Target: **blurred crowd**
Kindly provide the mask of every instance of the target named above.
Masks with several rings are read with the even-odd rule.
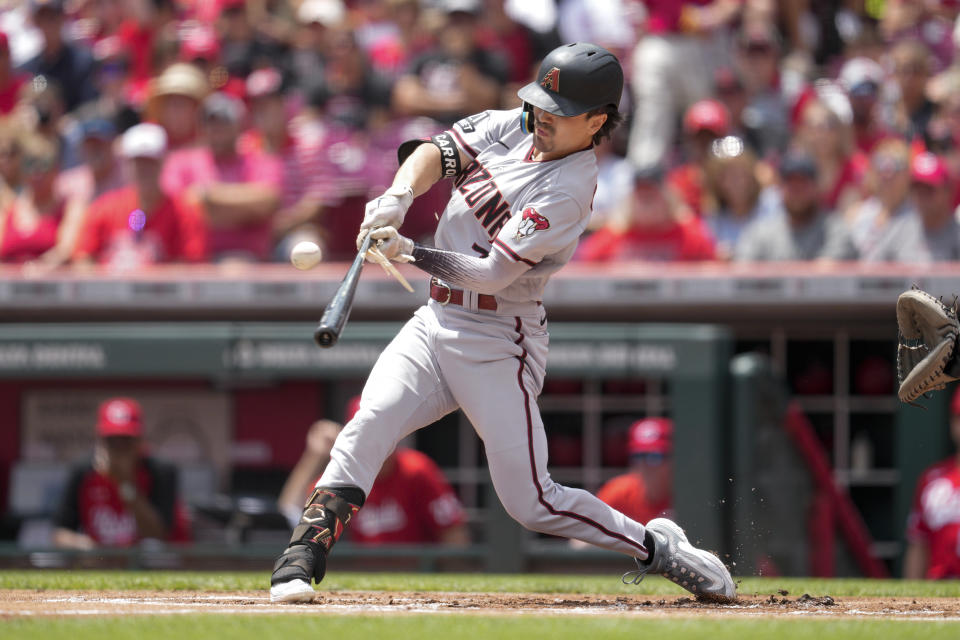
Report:
[[[576,257],[581,260],[843,260],[920,262],[960,259],[960,56],[960,0],[106,0],[0,0],[0,261],[38,269],[94,263],[122,269],[157,263],[285,260],[293,243],[310,238],[323,246],[326,260],[349,259],[365,202],[389,186],[396,167],[396,146],[405,139],[428,136],[477,111],[519,107],[516,89],[531,78],[542,56],[561,42],[594,41],[619,55],[628,81],[620,107],[628,123],[596,149],[600,170],[593,219]],[[451,189],[445,180],[416,201],[405,222],[406,236],[428,240]]]

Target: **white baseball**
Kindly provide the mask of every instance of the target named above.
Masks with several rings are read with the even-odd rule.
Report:
[[[301,270],[307,270],[312,268],[318,264],[322,258],[322,252],[320,248],[316,243],[309,241],[303,241],[296,244],[293,248],[290,255],[290,260],[294,267]]]

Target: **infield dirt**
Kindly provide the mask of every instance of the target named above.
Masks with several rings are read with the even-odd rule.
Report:
[[[789,594],[785,592],[757,595],[742,595],[735,604],[723,605],[700,603],[688,597],[633,596],[601,596],[538,594],[356,591],[318,592],[315,602],[295,605],[270,603],[268,595],[261,591],[220,593],[173,591],[92,591],[0,590],[0,619],[25,616],[111,616],[216,613],[241,614],[293,614],[304,615],[326,613],[352,614],[471,613],[485,615],[626,615],[658,617],[791,617],[897,619],[960,621],[960,600],[952,598],[858,597],[834,598],[828,595]]]

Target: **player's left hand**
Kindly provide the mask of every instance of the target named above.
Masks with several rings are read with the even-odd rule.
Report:
[[[414,244],[413,240],[399,234],[396,228],[389,226],[374,229],[370,232],[373,242],[382,255],[388,259],[397,262],[414,262],[412,254],[414,248]],[[366,258],[373,262],[369,256]]]

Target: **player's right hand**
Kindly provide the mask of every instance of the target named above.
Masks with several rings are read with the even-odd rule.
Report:
[[[371,231],[371,238],[376,241],[375,247],[385,259],[397,262],[402,262],[406,263],[415,261],[412,255],[414,248],[414,241],[399,234],[395,228],[391,226],[379,228]],[[376,261],[376,259],[371,260],[368,254],[368,260],[372,261]]]
[[[370,201],[366,204],[365,212],[356,243],[359,250],[369,230],[385,227],[400,227],[409,208],[414,198],[413,188],[408,185],[394,185],[377,198]]]

